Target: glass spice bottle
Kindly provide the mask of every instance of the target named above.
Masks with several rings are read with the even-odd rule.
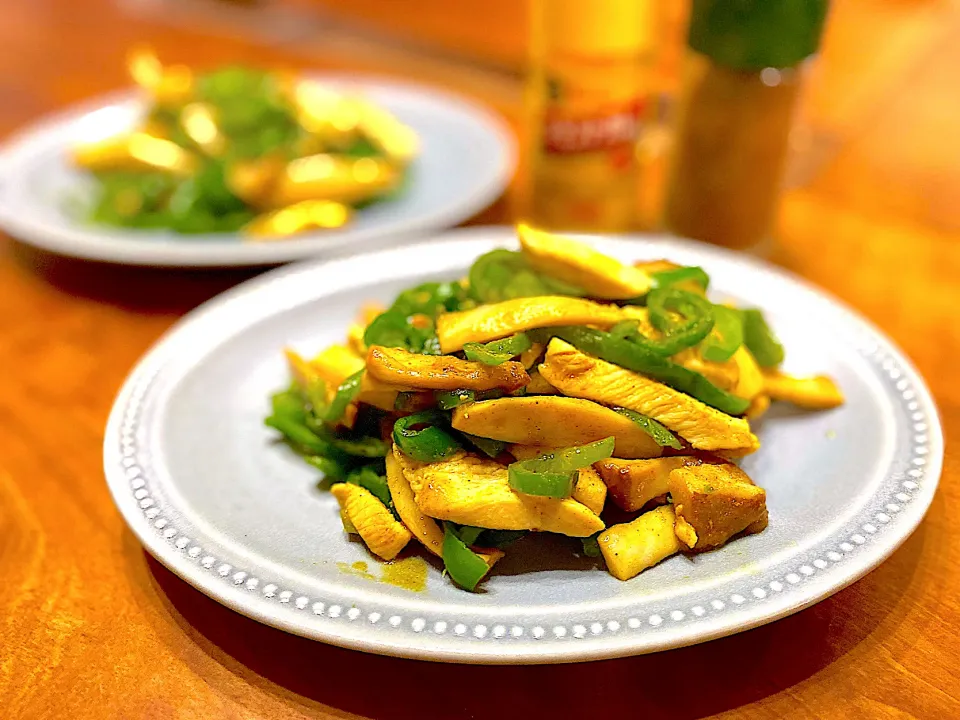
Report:
[[[640,173],[636,147],[648,93],[654,31],[651,0],[533,0],[532,15],[531,67],[528,89],[528,108],[533,129],[529,204],[525,216],[532,224],[549,229],[622,232],[637,228]]]
[[[818,49],[828,5],[827,0],[693,0],[687,43],[688,47],[664,211],[664,225],[672,233],[742,250],[757,247],[770,235],[782,180],[789,131],[807,60]]]

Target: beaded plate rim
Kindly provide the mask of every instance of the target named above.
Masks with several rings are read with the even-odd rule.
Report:
[[[362,262],[373,254],[352,256],[325,263],[304,263],[279,269],[244,283],[192,311],[165,334],[132,371],[119,394],[109,417],[104,442],[104,471],[113,497],[126,521],[148,551],[180,577],[223,604],[258,621],[295,634],[362,651],[420,659],[472,663],[541,663],[581,661],[644,653],[688,645],[743,631],[792,614],[825,598],[861,578],[891,555],[919,525],[935,493],[942,467],[943,437],[936,407],[921,377],[899,350],[867,321],[804,281],[761,262],[723,250],[673,238],[643,236],[636,239],[728,262],[791,284],[811,302],[827,305],[862,340],[857,352],[879,368],[906,419],[911,436],[904,471],[885,474],[883,485],[863,510],[844,524],[845,528],[777,566],[776,577],[759,582],[740,577],[723,584],[711,600],[685,605],[682,597],[655,612],[630,612],[628,605],[607,617],[563,622],[508,618],[479,607],[474,618],[391,609],[389,600],[360,607],[346,597],[313,597],[252,568],[240,567],[211,540],[176,525],[176,508],[162,505],[151,490],[150,470],[138,437],[141,413],[178,340],[190,327],[266,287],[316,273],[347,275],[342,265]],[[379,254],[421,252],[463,239],[509,244],[513,232],[507,227],[455,230],[426,242]],[[597,240],[616,245],[623,240]]]

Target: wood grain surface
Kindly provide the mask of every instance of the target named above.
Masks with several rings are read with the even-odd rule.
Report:
[[[619,718],[960,718],[960,467],[949,452],[940,489],[925,521],[888,562],[851,587],[793,617],[727,639],[647,657],[560,667],[479,667],[448,666],[368,656],[289,636],[228,611],[173,576],[146,555],[111,503],[101,472],[102,430],[114,395],[135,360],[171,323],[196,304],[248,276],[250,272],[188,273],[115,268],[39,254],[8,238],[0,238],[0,718]],[[838,0],[804,113],[804,169],[783,202],[775,261],[815,282],[861,311],[903,347],[934,388],[950,446],[960,440],[960,131],[960,6],[953,0]],[[420,45],[432,34],[448,38],[441,54],[413,50],[404,42],[380,43],[374,34],[326,33],[294,19],[279,29],[245,21],[213,23],[210,14],[174,11],[151,0],[5,0],[0,3],[0,133],[7,134],[41,114],[125,84],[122,57],[131,43],[148,40],[169,60],[206,64],[231,61],[376,70],[447,86],[478,97],[518,123],[522,88],[510,60],[522,56],[517,30],[498,34],[498,26],[521,21],[523,8],[499,1],[486,21],[467,3],[424,2],[432,19],[416,27]],[[487,68],[446,56],[452,37],[482,56],[484,36],[494,37]],[[389,26],[390,13],[409,15],[411,3],[365,0],[360,8]],[[479,220],[509,222],[509,203],[500,202]],[[301,0],[287,9],[307,12],[311,3]]]

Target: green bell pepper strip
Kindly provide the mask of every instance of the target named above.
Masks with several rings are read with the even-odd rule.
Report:
[[[457,535],[454,526],[448,522],[444,522],[445,530],[441,553],[445,568],[455,583],[468,590],[474,591],[477,585],[490,570],[485,560],[471,550]]]
[[[332,437],[328,440],[333,446],[345,453],[354,457],[373,458],[384,457],[390,452],[390,446],[379,438],[371,436],[362,436],[364,437],[352,438]]]
[[[662,288],[679,283],[688,281],[692,281],[696,283],[706,290],[709,285],[709,276],[700,266],[686,266],[667,270],[658,271],[650,274],[656,288]]]
[[[672,355],[700,342],[710,333],[714,325],[713,305],[703,297],[674,287],[670,286],[653,290],[648,294],[647,306],[651,323],[665,335],[657,344]],[[684,317],[683,321],[679,321],[674,318],[673,313],[678,313]]]
[[[744,342],[744,322],[741,313],[734,309],[720,305],[714,305],[713,310],[715,323],[712,331],[700,344],[700,354],[708,362],[727,362]]]
[[[480,256],[473,264],[469,272],[470,293],[478,300],[487,304],[516,298],[549,295],[583,296],[585,293],[580,289],[559,280],[541,275],[530,267],[522,253],[503,249],[497,249]]]
[[[503,392],[499,389],[494,389],[483,391],[464,390],[442,391],[435,391],[434,396],[438,406],[442,410],[450,410],[461,405],[477,401],[493,399],[503,397]]]
[[[660,447],[668,447],[679,450],[683,447],[679,440],[675,437],[673,433],[660,423],[653,419],[647,416],[627,408],[619,407],[612,407],[614,411],[630,419],[648,434]]]
[[[712,305],[700,296],[675,288],[668,287],[651,291],[647,297],[651,321],[660,330],[664,333],[662,338],[651,338],[640,333],[636,320],[625,320],[617,323],[608,332],[618,339],[628,340],[650,352],[662,357],[669,357],[696,344],[709,334],[714,323]],[[678,311],[685,316],[687,322],[678,322],[671,316],[669,311]]]
[[[634,339],[640,335],[638,328],[638,324],[636,320],[625,320],[617,323],[608,330],[609,334],[619,339]]]
[[[335,480],[341,479],[353,462],[350,456],[340,450],[330,443],[314,434],[309,428],[288,417],[277,416],[273,415],[265,419],[265,424],[279,431],[287,441],[307,462],[323,472],[326,477]]]
[[[421,316],[427,320],[422,328],[413,324],[411,316],[406,315],[400,311],[391,309],[377,316],[364,331],[364,343],[368,346],[375,345],[404,348],[413,352],[422,352],[426,348],[431,349],[438,349],[433,322],[427,316]],[[426,354],[439,354],[436,352],[430,352]]]
[[[496,458],[503,452],[506,447],[506,443],[498,440],[473,435],[461,432],[460,434],[471,444],[480,450],[490,458]]]
[[[402,451],[414,459],[423,462],[433,462],[452,455],[460,449],[460,445],[452,436],[438,425],[447,425],[448,419],[443,413],[435,411],[423,411],[399,419],[394,423],[393,439]],[[426,426],[421,429],[415,429],[417,425]]]
[[[530,348],[532,344],[527,335],[521,332],[509,337],[484,344],[473,342],[465,344],[463,348],[465,355],[468,360],[479,362],[493,366],[500,365]]]
[[[458,406],[476,401],[476,393],[472,390],[455,390],[453,391],[436,391],[434,394],[438,407],[443,410],[450,410]]]
[[[360,370],[347,378],[340,384],[332,401],[323,416],[324,421],[331,424],[336,424],[342,419],[348,407],[359,395],[362,378],[365,370]]]
[[[409,347],[408,330],[408,324],[406,316],[401,313],[388,310],[377,316],[365,329],[363,339],[366,346],[377,345],[387,347],[400,347],[405,348]]]
[[[586,444],[558,450],[541,457],[550,463],[573,470],[578,470],[601,460],[609,458],[613,453],[615,446],[615,437],[608,437],[601,440]]]
[[[757,309],[746,309],[740,311],[743,319],[743,329],[744,343],[753,356],[761,367],[770,368],[779,366],[784,360],[784,349],[768,325],[762,312]]]
[[[264,420],[266,425],[277,430],[304,456],[305,460],[319,469],[328,477],[340,478],[344,475],[345,469],[355,462],[354,457],[373,458],[385,457],[389,447],[377,437],[365,436],[344,438],[335,436],[324,423],[317,421],[309,411],[299,390],[294,389],[275,394],[272,398],[273,414]]]
[[[463,309],[468,300],[466,290],[457,282],[425,283],[401,292],[389,309],[373,320],[364,333],[364,342],[368,345],[378,345],[390,347],[399,347],[429,355],[441,355],[439,344],[435,331],[434,321],[440,313]],[[417,316],[417,325],[413,322]]]
[[[475,545],[478,538],[484,529],[479,527],[467,526],[460,526],[458,533],[459,538],[467,545],[470,546]]]
[[[271,397],[271,403],[272,415],[276,417],[288,418],[302,424],[304,422],[307,413],[304,402],[304,398],[297,386],[294,386],[287,390],[274,393]]]
[[[319,437],[306,426],[289,417],[271,415],[264,420],[266,425],[273,428],[281,433],[296,447],[306,453],[325,456],[335,455],[337,451],[331,444]]]
[[[475,544],[479,547],[502,549],[508,546],[526,535],[529,532],[525,530],[499,530],[487,529],[480,535]]]
[[[536,467],[534,460],[529,460],[510,464],[509,469],[509,484],[515,491],[529,495],[563,499],[571,496],[576,476],[576,471],[555,472],[531,469],[531,466]]]
[[[619,339],[605,332],[582,326],[563,326],[527,332],[536,342],[548,342],[551,337],[559,337],[584,352],[624,368],[647,376],[695,398],[714,408],[731,415],[741,415],[749,405],[749,401],[720,389],[701,374],[686,368],[654,353],[629,340]]]
[[[493,388],[495,389],[480,391],[476,391],[475,396],[476,400],[479,401],[497,399],[505,396],[502,390],[498,388]]]
[[[309,411],[315,418],[322,419],[326,412],[328,403],[327,398],[327,384],[321,379],[318,378],[311,381],[304,387],[300,390],[301,402],[305,401],[306,405],[304,409]]]
[[[564,449],[532,459],[513,463],[508,468],[508,481],[510,486],[518,492],[532,495],[559,498],[565,498],[571,496],[578,469],[610,457],[614,450],[615,440],[612,436],[596,442]]]
[[[379,474],[369,467],[362,467],[349,473],[346,477],[346,482],[365,488],[375,496],[388,508],[392,508],[392,497],[385,476]]]
[[[586,557],[596,558],[601,556],[601,551],[598,540],[599,535],[604,531],[601,530],[590,536],[581,539],[582,541],[583,553]]]
[[[462,302],[466,297],[466,290],[457,282],[446,282],[442,283],[427,283],[405,290],[399,294],[390,309],[398,312],[406,316],[421,314],[434,318],[441,313],[459,310]]]
[[[621,340],[627,340],[658,356],[667,358],[688,347],[686,339],[679,337],[673,338],[666,336],[659,339],[654,339],[644,335],[639,331],[638,322],[634,320],[626,320],[618,323],[611,328],[609,334]]]
[[[335,461],[329,458],[317,455],[305,455],[304,460],[309,464],[322,472],[325,477],[333,481],[339,481],[344,478],[345,470],[343,466]]]

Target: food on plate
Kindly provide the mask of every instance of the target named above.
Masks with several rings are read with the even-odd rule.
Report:
[[[401,348],[373,346],[368,351],[366,361],[367,372],[374,378],[382,382],[405,386],[414,386],[423,390],[452,390],[490,391],[499,389],[506,393],[520,389],[529,382],[529,377],[520,362],[509,361],[494,365],[460,359],[449,355],[437,356],[410,352]]]
[[[372,552],[386,560],[391,560],[398,554],[412,537],[411,533],[403,523],[398,521],[386,506],[364,486],[347,483],[339,483],[332,486],[331,491],[340,505],[344,525],[359,535]]]
[[[614,437],[616,454],[621,457],[654,457],[660,454],[661,448],[651,435],[630,418],[598,403],[570,397],[525,395],[521,397],[505,397],[466,404],[454,408],[451,424],[454,429],[470,434],[516,444],[551,448],[572,446]]]
[[[704,402],[631,370],[588,354],[559,338],[552,338],[539,371],[553,387],[567,396],[583,398],[609,407],[622,407],[641,414],[658,422],[687,441],[695,449],[711,451],[724,450],[752,452],[759,447],[759,442],[750,430],[748,422],[711,407]]]
[[[709,549],[723,544],[731,537],[743,531],[757,532],[766,527],[767,515],[764,490],[756,486],[740,468],[730,463],[721,465],[705,464],[685,465],[669,474],[668,488],[676,514],[676,535],[691,549]]]
[[[524,255],[534,269],[547,275],[572,284],[582,289],[592,297],[615,300],[639,297],[649,291],[652,283],[650,275],[643,270],[623,264],[580,242],[535,229],[522,224],[517,231]]]
[[[608,489],[610,496],[621,509],[631,512],[639,511],[650,502],[665,498],[669,490],[669,478],[672,472],[695,458],[691,456],[674,455],[666,457],[656,457],[648,459],[620,459],[611,457],[596,464],[596,470]]]
[[[446,313],[437,318],[436,332],[441,353],[453,353],[462,349],[469,344],[483,343],[537,328],[586,325],[608,328],[628,318],[618,306],[578,298],[557,296],[539,296],[513,299],[476,307],[466,311]]]
[[[458,451],[455,455],[433,462],[421,462],[408,457],[396,444],[393,451],[414,492],[419,508],[430,517],[472,527],[505,530],[539,530],[577,537],[587,537],[605,527],[599,517],[583,504],[570,497],[554,497],[516,492],[508,466],[488,457]]]
[[[307,230],[338,228],[350,222],[357,210],[401,193],[411,162],[419,152],[416,134],[387,111],[355,93],[342,92],[304,77],[234,66],[200,74],[182,65],[163,66],[149,50],[132,53],[128,70],[151,102],[139,126],[119,135],[80,144],[72,150],[72,162],[96,179],[96,196],[89,213],[91,221],[109,225],[140,228],[168,228],[183,234],[239,231],[250,239],[263,240],[288,237]]]
[[[762,379],[764,391],[770,399],[786,401],[803,408],[812,409],[829,409],[843,404],[843,397],[836,385],[830,378],[823,376],[808,378],[801,378],[791,377],[775,371],[764,372]]]
[[[639,516],[630,522],[614,525],[600,534],[597,540],[601,553],[611,574],[619,580],[628,580],[650,567],[680,551],[681,547],[675,532],[675,524],[676,518],[673,506],[665,504]]]
[[[655,259],[628,266],[577,241],[520,226],[520,252],[498,249],[478,257],[463,280],[424,283],[401,293],[389,307],[367,306],[342,345],[331,345],[309,360],[287,349],[292,385],[274,396],[267,423],[332,483],[345,532],[358,535],[372,553],[388,561],[415,544],[440,557],[452,581],[474,591],[512,544],[527,534],[549,532],[577,539],[576,551],[602,561],[613,576],[625,581],[674,554],[706,552],[767,527],[766,493],[735,462],[761,447],[751,425],[776,400],[811,409],[828,409],[844,403],[840,389],[828,377],[795,378],[780,370],[785,352],[760,310],[716,303],[706,295],[710,279],[704,270]]]

